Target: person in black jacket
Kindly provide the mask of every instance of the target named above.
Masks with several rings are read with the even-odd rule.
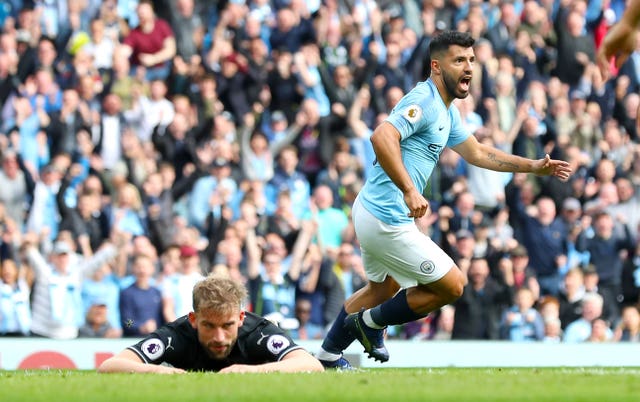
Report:
[[[499,339],[499,328],[501,313],[512,301],[512,288],[500,284],[489,275],[490,269],[486,259],[480,258],[472,258],[469,268],[468,274],[469,281],[461,298],[454,303],[455,309],[454,325],[451,339]]]

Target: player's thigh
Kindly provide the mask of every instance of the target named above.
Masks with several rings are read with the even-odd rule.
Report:
[[[363,262],[368,278],[375,282],[381,282],[390,274],[403,288],[435,282],[444,276],[454,265],[453,260],[436,244],[427,236],[420,232],[415,225],[393,226],[384,224],[370,215],[361,213],[356,224],[356,232],[361,245]]]

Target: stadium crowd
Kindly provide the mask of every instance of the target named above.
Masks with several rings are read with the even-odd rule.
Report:
[[[462,298],[425,319],[388,330],[388,337],[419,340],[478,339],[561,342],[640,341],[640,149],[637,120],[640,101],[640,48],[605,82],[594,63],[595,52],[608,27],[622,15],[624,0],[380,0],[220,0],[0,0],[0,255],[0,335],[57,338],[142,336],[192,310],[192,286],[211,272],[228,274],[248,287],[247,309],[276,321],[296,339],[320,339],[348,296],[367,283],[350,220],[350,206],[368,174],[375,156],[367,138],[401,97],[428,74],[428,43],[435,33],[449,29],[468,31],[476,38],[476,63],[471,96],[456,102],[466,126],[477,138],[509,152],[536,159],[547,154],[570,162],[575,173],[569,181],[489,171],[466,165],[456,153],[445,148],[429,188],[431,214],[416,223],[450,254],[469,279]]]

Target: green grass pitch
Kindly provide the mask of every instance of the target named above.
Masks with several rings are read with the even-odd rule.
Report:
[[[169,401],[174,402],[203,401],[364,401],[453,401],[457,402],[476,401],[547,401],[560,402],[575,401],[620,402],[640,400],[640,368],[591,368],[506,368],[364,369],[353,372],[335,372],[288,374],[239,374],[191,373],[182,375],[132,374],[98,374],[92,371],[0,371],[0,393],[2,401],[12,402],[25,401],[31,402],[46,401],[84,402]]]

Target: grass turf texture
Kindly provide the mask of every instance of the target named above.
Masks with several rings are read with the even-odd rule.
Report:
[[[0,371],[0,393],[2,401],[52,402],[101,401],[117,402],[134,401],[170,401],[174,402],[203,401],[425,401],[563,401],[617,401],[638,401],[640,393],[639,368],[439,368],[435,369],[366,369],[355,372],[336,372],[289,374],[238,374],[192,373],[184,375],[124,374],[101,375],[91,371],[52,370],[48,371]]]

